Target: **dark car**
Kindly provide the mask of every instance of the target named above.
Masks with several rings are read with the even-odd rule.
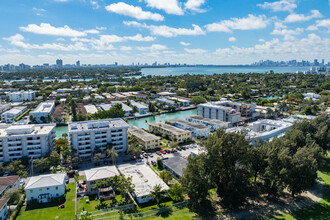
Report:
[[[157,151],[156,154],[160,156],[161,155],[163,154],[159,151]]]
[[[148,158],[148,154],[147,153],[143,153],[143,157],[146,158]]]
[[[154,166],[156,166],[156,162],[153,160],[152,159],[151,164]]]
[[[176,149],[179,151],[183,150],[179,147]]]

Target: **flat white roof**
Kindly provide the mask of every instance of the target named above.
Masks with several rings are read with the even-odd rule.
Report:
[[[18,106],[20,107],[15,107],[3,113],[4,114],[15,114],[15,115],[19,113],[28,107],[24,106]]]
[[[143,163],[138,163],[140,164],[133,164],[135,165],[130,164],[120,165],[118,168],[122,174],[126,177],[132,177],[132,182],[134,185],[134,192],[137,197],[148,196],[153,189],[154,185],[160,184],[162,188],[162,190],[168,190],[169,188],[160,177],[155,174],[147,165]]]
[[[112,101],[111,104],[112,106],[116,104],[122,104],[122,109],[125,111],[132,111],[132,108],[122,102],[118,101]]]
[[[176,135],[180,135],[188,133],[191,133],[191,131],[181,129],[171,125],[164,123],[160,122],[157,122],[153,123],[149,123],[149,125],[154,126],[156,126],[168,131],[169,132]]]
[[[148,108],[148,106],[144,104],[137,102],[136,102],[132,100],[131,103],[131,105],[135,106],[140,109],[143,108]]]
[[[48,102],[43,102],[38,105],[36,109],[30,112],[30,114],[33,113],[31,114],[36,113],[50,113],[54,107],[55,103],[54,101],[46,101]]]
[[[53,174],[43,175],[31,177],[28,183],[25,188],[26,189],[32,189],[46,187],[54,186],[58,186],[64,184],[65,184],[65,180],[66,174],[64,173],[60,173],[56,174]]]
[[[36,124],[32,125],[33,124],[30,124],[26,125],[17,125],[5,126],[0,128],[0,137],[13,136],[32,135],[48,135],[55,127],[55,125],[51,124],[44,124],[40,125]]]
[[[105,167],[100,167],[91,169],[84,171],[85,173],[86,181],[93,181],[107,178],[112,177],[118,175],[119,175],[119,173],[116,167],[117,166],[103,166]]]
[[[100,129],[107,128],[105,129],[118,128],[128,128],[129,126],[124,120],[120,118],[118,118],[114,119],[96,120],[88,121],[74,122],[70,122],[68,126],[69,132],[73,132],[86,131],[96,129]]]
[[[89,113],[94,114],[98,111],[95,105],[84,105],[85,108],[88,114]]]

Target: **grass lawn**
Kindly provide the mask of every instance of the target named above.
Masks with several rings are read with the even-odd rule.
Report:
[[[111,200],[103,201],[102,206],[99,200],[95,200],[95,196],[89,196],[89,203],[86,203],[86,199],[82,199],[78,200],[78,214],[80,214],[84,208],[85,211],[90,211],[88,212],[96,211],[102,209],[106,209],[111,207],[114,206],[110,204],[115,203],[117,203]],[[120,196],[122,195],[117,195],[116,198],[117,201],[121,201],[125,200]]]
[[[68,219],[72,219],[75,215],[75,190],[74,183],[69,183],[67,186],[67,191],[66,195],[65,208],[61,209],[57,209],[59,204],[55,203],[51,203],[43,204],[38,205],[38,208],[30,209],[29,207],[23,206],[17,218],[17,220],[39,220],[44,219],[48,220],[55,219],[64,219],[64,220]]]
[[[326,220],[330,219],[330,151],[328,151],[328,156],[325,164],[318,172],[318,177],[322,179],[324,186],[324,191],[323,200],[319,203],[309,208],[300,209],[300,210],[292,212],[293,213],[283,213],[282,215],[276,216],[271,219],[285,219],[290,220],[299,219],[309,219]]]

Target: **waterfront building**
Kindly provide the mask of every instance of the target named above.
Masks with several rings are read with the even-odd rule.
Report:
[[[87,170],[83,171],[85,172],[85,177],[86,181],[87,189],[88,194],[95,194],[98,192],[97,189],[93,189],[93,188],[98,181],[104,181],[111,177],[118,176],[120,175],[116,167],[117,166],[103,166],[105,167],[100,167]]]
[[[93,152],[96,147],[98,147],[102,150],[106,150],[106,145],[111,144],[115,148],[117,152],[125,152],[127,149],[127,130],[129,126],[124,120],[120,119],[108,119],[104,120],[87,121],[75,122],[70,122],[68,128],[72,147],[77,150],[77,155],[82,158],[90,159],[93,155]]]
[[[27,107],[25,106],[18,106],[20,107],[15,107],[1,114],[1,121],[4,123],[13,123],[17,117],[18,117],[24,113],[27,109]]]
[[[56,174],[52,174],[36,176],[31,177],[25,188],[26,199],[28,202],[31,201],[35,200],[39,203],[46,203],[51,202],[53,198],[57,198],[62,196],[65,194],[66,186],[65,182],[66,178],[66,174],[64,173],[58,173]]]
[[[133,195],[139,204],[148,202],[152,200],[151,192],[156,185],[160,185],[161,186],[161,190],[169,190],[169,188],[159,176],[149,167],[144,163],[140,163],[136,164],[126,164],[118,166],[119,171],[127,178],[132,176],[132,182],[134,185],[134,190]]]
[[[165,121],[170,124],[181,129],[187,130],[191,131],[193,136],[198,137],[208,137],[208,136],[210,132],[210,128],[202,124],[190,122],[182,119],[172,119]]]
[[[132,99],[131,104],[132,106],[136,106],[139,114],[142,114],[140,115],[148,113],[149,109],[147,105],[143,103],[136,102],[133,100]]]
[[[221,128],[229,128],[230,126],[230,122],[226,122],[215,119],[204,118],[200,116],[196,115],[190,115],[192,116],[187,116],[186,119],[187,121],[195,123],[202,124],[210,128],[211,131],[215,131]]]
[[[132,115],[132,108],[122,102],[118,101],[112,101],[111,104],[113,106],[116,104],[120,104],[122,105],[122,109],[125,113],[125,115],[123,116],[127,117]]]
[[[138,142],[148,150],[151,149],[159,148],[160,146],[160,138],[143,130],[143,129],[133,126],[131,126],[128,130],[128,134],[137,138]]]
[[[29,101],[33,100],[36,96],[36,95],[35,91],[30,90],[26,91],[23,90],[19,91],[11,92],[7,93],[7,97],[8,96],[10,101],[13,102],[18,102]]]
[[[171,139],[180,143],[187,142],[185,141],[190,141],[192,137],[192,132],[190,131],[184,130],[171,125],[160,122],[155,122],[157,123],[149,123],[149,131],[156,134],[160,134],[161,136],[170,138]]]
[[[14,125],[2,127],[0,129],[0,163],[14,160],[19,159],[26,156],[29,158],[37,159],[42,157],[46,155],[52,148],[55,135],[54,125],[50,124],[38,125],[29,124],[27,125]]]
[[[37,123],[45,123],[50,115],[52,115],[55,109],[55,102],[53,101],[47,101],[39,104],[36,109],[30,112],[30,115],[33,116]]]
[[[180,98],[174,97],[173,97],[169,98],[169,99],[177,102],[180,107],[189,107],[191,105],[191,101],[187,99]]]
[[[177,107],[177,105],[175,101],[167,99],[168,98],[162,98],[164,97],[155,99],[156,102],[167,105],[168,106],[173,106]]]

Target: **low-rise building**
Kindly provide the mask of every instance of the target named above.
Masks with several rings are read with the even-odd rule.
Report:
[[[135,127],[136,126],[131,126],[128,130],[128,134],[137,138],[138,142],[148,150],[151,149],[159,148],[160,144],[160,138],[143,130],[143,129]]]
[[[18,189],[20,186],[20,177],[19,175],[16,175],[12,176],[6,176],[0,177],[0,197],[2,197],[8,189]]]
[[[306,98],[304,99],[310,99],[317,100],[321,98],[321,95],[313,93],[305,93],[302,95]]]
[[[27,107],[25,106],[17,106],[19,107],[15,107],[1,114],[1,121],[4,123],[13,123],[15,120],[17,118],[24,113],[27,109]]]
[[[177,107],[178,106],[175,101],[165,98],[159,98],[155,99],[156,102],[167,105],[168,106],[173,106]]]
[[[31,101],[32,100],[36,97],[36,95],[35,91],[30,90],[26,91],[23,90],[19,91],[11,92],[7,93],[7,95],[10,101],[15,102]]]
[[[189,107],[191,105],[191,101],[187,99],[180,98],[174,97],[173,97],[169,98],[169,99],[177,102],[180,107]]]
[[[86,121],[68,123],[69,124],[68,128],[72,147],[77,150],[77,155],[82,158],[90,159],[92,157],[95,147],[99,147],[101,150],[105,150],[107,144],[111,143],[117,152],[125,152],[127,149],[127,130],[130,126],[122,119],[108,119],[104,120]]]
[[[160,185],[162,190],[168,190],[169,188],[160,177],[145,164],[143,163],[140,163],[136,164],[126,164],[118,166],[119,171],[127,178],[128,177],[132,177],[132,182],[134,185],[134,190],[133,194],[138,203],[144,203],[148,202],[152,200],[151,192],[156,185]]]
[[[149,109],[147,105],[143,103],[136,102],[133,100],[132,99],[131,104],[132,106],[136,106],[137,109],[139,114],[141,115],[144,114],[148,113]]]
[[[226,122],[215,119],[204,118],[200,116],[196,115],[190,115],[192,116],[187,116],[186,119],[187,121],[195,123],[202,124],[208,127],[210,127],[210,130],[213,131],[217,130],[221,128],[229,128],[230,126],[230,122]]]
[[[183,175],[183,171],[186,167],[188,163],[188,160],[180,156],[173,156],[175,157],[167,158],[162,160],[163,168],[166,170],[171,172],[173,176],[177,179],[181,178]]]
[[[98,111],[95,105],[90,104],[88,105],[84,105],[84,107],[86,110],[88,114],[94,114],[98,112]]]
[[[37,123],[45,123],[47,120],[48,122],[48,117],[53,114],[53,113],[55,109],[55,102],[53,101],[47,101],[39,104],[36,109],[30,112],[30,115],[33,116]]]
[[[173,97],[177,94],[169,92],[164,91],[166,92],[160,92],[156,94],[160,97]]]
[[[19,159],[26,156],[29,158],[37,159],[44,156],[52,149],[53,143],[55,136],[55,126],[51,124],[37,125],[29,124],[27,125],[19,125],[5,126],[0,128],[0,163],[14,160]]]
[[[132,115],[132,108],[122,102],[118,101],[112,101],[111,104],[113,106],[117,104],[121,104],[122,105],[122,109],[125,113],[125,117]]]
[[[202,124],[190,122],[182,119],[171,119],[166,121],[168,123],[169,123],[174,126],[182,129],[191,131],[193,135],[193,136],[198,137],[208,137],[208,136],[210,132],[210,128]]]
[[[0,106],[0,113],[2,113],[10,109],[11,108],[11,104],[9,103],[1,103]]]
[[[53,198],[57,198],[63,196],[65,193],[66,186],[65,184],[66,174],[64,173],[58,173],[56,174],[52,174],[36,176],[31,177],[25,188],[26,198],[28,202],[31,201],[35,200],[40,203],[46,203],[51,202]]]
[[[7,219],[8,215],[8,206],[7,204],[9,200],[8,198],[2,198],[4,199],[0,199],[0,219],[3,220]]]
[[[93,188],[98,181],[104,181],[111,177],[118,176],[120,175],[116,167],[117,166],[103,166],[105,167],[100,167],[87,170],[83,171],[85,172],[85,176],[87,188],[87,192],[90,194],[95,194],[98,192],[95,188],[94,190]]]
[[[162,135],[164,137],[168,137],[173,140],[178,142],[181,143],[188,141],[192,139],[192,132],[190,131],[184,130],[171,125],[159,122],[155,122],[157,123],[150,123],[149,126],[149,131],[153,133]]]
[[[251,124],[247,127],[236,127],[227,129],[226,132],[239,132],[245,134],[247,138],[251,138],[252,142],[256,142],[260,138],[265,141],[265,140],[275,138],[280,136],[281,135],[285,134],[285,132],[291,128],[292,125],[293,124],[285,120],[275,120],[263,119],[265,120],[260,120],[255,122]]]

